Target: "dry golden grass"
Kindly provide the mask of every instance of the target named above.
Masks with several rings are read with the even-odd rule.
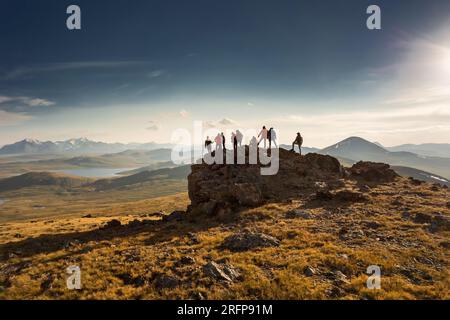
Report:
[[[414,186],[405,179],[399,179],[395,184],[381,185],[370,190],[370,201],[359,203],[319,203],[300,198],[291,202],[269,204],[220,219],[201,216],[188,218],[182,221],[147,223],[125,226],[112,230],[99,231],[98,226],[114,217],[125,224],[132,220],[159,219],[141,216],[162,209],[168,211],[185,207],[189,202],[185,193],[104,208],[100,215],[93,218],[68,217],[62,219],[54,217],[36,222],[9,222],[1,224],[0,249],[6,256],[0,263],[1,299],[195,299],[202,296],[208,299],[449,299],[449,231],[430,232],[429,225],[414,222],[411,217],[418,213],[433,214],[439,212],[448,217],[450,211],[447,207],[449,193],[447,189],[432,190],[429,184]],[[262,248],[244,252],[231,252],[220,247],[225,237],[239,231],[267,233],[281,240],[280,247]],[[242,277],[231,283],[214,280],[204,274],[202,268],[209,260],[225,262],[239,269]],[[71,265],[81,266],[83,290],[67,290],[65,269]],[[379,265],[382,271],[381,290],[366,289],[366,268],[370,265]],[[160,273],[180,279],[180,285],[174,288],[158,289],[153,278]],[[286,219],[286,212],[299,207],[313,215],[312,219]],[[180,265],[179,260],[188,255],[196,260],[193,265]],[[333,275],[338,271],[346,275],[348,281],[338,282]],[[317,273],[309,278],[304,272],[306,267],[313,267]],[[378,222],[378,229],[367,227],[370,222]],[[348,237],[341,237],[343,229],[347,230]],[[25,238],[13,238],[18,232]]]

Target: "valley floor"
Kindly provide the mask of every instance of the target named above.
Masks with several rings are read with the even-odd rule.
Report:
[[[63,218],[53,216],[45,219],[2,222],[0,226],[0,298],[5,299],[449,299],[449,229],[433,222],[440,217],[447,221],[450,214],[448,189],[434,187],[430,184],[416,185],[402,178],[393,184],[377,186],[366,192],[369,201],[344,203],[300,198],[280,203],[273,203],[224,217],[189,216],[176,213],[168,215],[157,212],[185,209],[189,201],[186,193],[129,203],[101,215],[72,214]],[[228,237],[234,235],[264,235],[262,245],[237,250],[225,245]],[[68,290],[66,284],[66,268],[75,265],[81,268],[82,290]],[[367,289],[367,268],[370,264],[381,267],[381,290]],[[114,219],[120,220],[121,226],[117,221],[104,225]],[[348,184],[347,189],[356,187]]]

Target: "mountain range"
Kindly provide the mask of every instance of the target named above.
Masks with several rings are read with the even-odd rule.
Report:
[[[345,165],[350,165],[361,160],[387,163],[393,166],[410,168],[422,171],[422,173],[412,170],[403,171],[414,172],[418,176],[428,175],[430,177],[434,176],[438,178],[450,179],[450,157],[442,157],[450,153],[450,144],[426,144],[416,145],[410,144],[393,147],[385,147],[378,143],[371,142],[359,137],[350,137],[346,139],[328,147],[322,149],[307,147],[302,148],[304,154],[313,152],[330,155],[336,157]],[[158,144],[153,142],[140,144],[136,143],[125,144],[121,143],[108,143],[92,141],[84,138],[53,142],[49,141],[44,142],[32,139],[26,139],[0,148],[0,155],[25,154],[72,154],[76,155],[101,154],[102,160],[123,159],[119,162],[124,165],[132,159],[139,159],[134,165],[144,164],[149,156],[153,161],[170,161],[171,150],[172,144]],[[289,145],[280,145],[285,149],[291,149]],[[148,156],[146,151],[157,152]],[[47,161],[49,165],[51,161]]]
[[[0,150],[0,155],[27,154],[57,154],[62,153],[85,154],[93,153],[94,154],[122,152],[126,150],[140,149],[141,150],[151,150],[165,148],[171,148],[172,144],[158,144],[153,142],[145,143],[131,143],[127,144],[119,143],[109,143],[92,141],[86,138],[78,138],[61,141],[41,141],[34,139],[27,139],[11,144],[3,146]]]
[[[425,156],[446,157],[450,158],[450,144],[441,144],[428,143],[424,144],[405,144],[397,146],[391,147],[384,147],[386,150],[394,152],[399,152],[403,151],[410,152],[421,155]]]
[[[448,179],[450,178],[450,158],[438,157],[419,155],[411,152],[403,151],[390,151],[374,143],[368,141],[359,137],[350,137],[326,148],[319,150],[318,153],[330,155],[339,158],[341,157],[347,159],[358,161],[362,160],[387,163],[393,166],[398,166],[409,167],[430,172]]]

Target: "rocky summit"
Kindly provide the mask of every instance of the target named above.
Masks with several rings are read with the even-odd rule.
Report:
[[[345,180],[353,180],[365,186],[364,182],[371,185],[378,183],[394,181],[398,176],[387,164],[368,162],[359,162],[348,169],[344,168],[336,158],[326,155],[311,153],[304,156],[284,149],[279,149],[279,172],[274,175],[261,175],[261,163],[241,165],[215,164],[211,165],[204,163],[193,165],[191,173],[188,178],[189,197],[191,201],[189,212],[225,215],[233,211],[248,207],[255,207],[267,203],[291,200],[311,195],[318,192],[323,192],[325,196],[332,198],[331,190],[337,189],[345,185]],[[337,196],[343,200],[362,199],[363,197],[347,191],[341,191]],[[248,148],[245,155],[248,161]]]

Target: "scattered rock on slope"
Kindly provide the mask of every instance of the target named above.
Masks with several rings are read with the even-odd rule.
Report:
[[[271,236],[261,233],[237,233],[226,238],[222,244],[222,247],[231,251],[245,251],[261,247],[274,247],[279,246],[280,242],[279,240]]]
[[[212,278],[217,280],[222,281],[232,282],[239,278],[240,276],[239,272],[233,267],[227,264],[223,263],[218,263],[213,261],[209,261],[203,268],[204,273],[208,276]]]
[[[308,219],[312,219],[313,217],[309,212],[298,209],[293,209],[295,210],[291,210],[286,213],[286,218],[291,219],[299,218]]]

